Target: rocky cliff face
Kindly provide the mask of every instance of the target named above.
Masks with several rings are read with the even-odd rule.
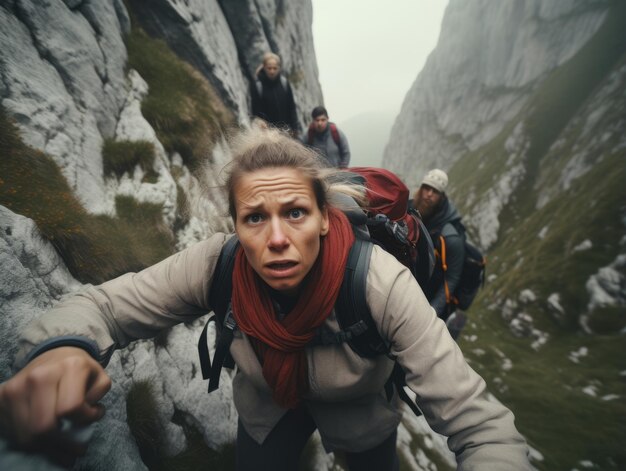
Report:
[[[202,88],[213,89],[216,129],[224,129],[232,124],[222,117],[232,114],[239,125],[249,124],[249,80],[263,53],[272,49],[283,58],[283,71],[290,78],[302,123],[311,108],[322,101],[311,32],[312,10],[310,1],[189,1],[161,0],[154,2],[107,0],[94,2],[77,0],[10,0],[0,3],[0,95],[3,112],[18,125],[23,143],[51,157],[88,213],[116,216],[116,198],[123,196],[160,206],[165,230],[173,235],[179,249],[218,230],[229,229],[223,217],[223,195],[207,188],[218,186],[217,172],[228,158],[219,132],[208,141],[203,172],[187,167],[185,158],[163,139],[161,130],[145,117],[145,102],[152,92],[149,83],[159,82],[129,67],[129,35],[140,27],[156,40],[160,51],[169,50],[192,66]],[[162,446],[169,457],[188,447],[181,423],[191,424],[213,449],[234,441],[237,417],[232,404],[230,382],[226,379],[218,392],[207,396],[205,383],[198,377],[196,344],[201,324],[177,327],[157,342],[139,342],[114,356],[107,370],[114,379],[114,389],[106,397],[107,417],[94,431],[97,443],[77,465],[82,469],[145,469],[126,422],[126,397],[133,385],[145,381],[151,384],[160,428],[165,431]],[[73,278],[51,244],[40,233],[33,221],[0,206],[0,257],[3,269],[0,279],[0,381],[9,377],[20,328],[67,294],[83,287]],[[138,165],[118,177],[104,174],[103,149],[107,142],[147,142],[154,149],[154,160],[149,169]],[[0,469],[56,469],[47,460],[12,451],[0,439]],[[180,200],[188,201],[184,217],[180,213]],[[0,185],[15,185],[2,174]]]
[[[538,0],[529,0],[517,2],[462,1],[451,0],[444,16],[439,41],[408,93],[393,127],[383,158],[383,165],[404,176],[409,185],[416,185],[427,170],[436,166],[447,170],[466,153],[476,149],[493,139],[520,111],[536,87],[549,73],[572,57],[600,27],[607,13],[608,1],[587,1],[571,0],[545,3]]]
[[[16,0],[3,3],[0,12],[0,53],[2,81],[0,91],[3,105],[19,124],[25,142],[53,157],[87,209],[97,213],[113,213],[114,194],[108,191],[103,177],[101,150],[104,138],[116,138],[120,117],[129,101],[134,82],[126,69],[127,55],[124,38],[130,31],[130,18],[122,0],[98,2],[68,1],[41,2]],[[135,10],[138,23],[151,35],[163,39],[173,51],[196,68],[215,87],[224,103],[234,112],[239,122],[245,124],[249,119],[248,81],[262,54],[271,48],[282,56],[284,72],[291,78],[297,104],[302,121],[312,106],[322,101],[311,33],[312,11],[310,2],[239,2],[195,1],[183,3],[163,0],[148,4],[139,1],[130,3]],[[175,190],[166,182],[157,189],[162,201],[176,199]],[[252,43],[246,41],[247,37],[255,37]]]

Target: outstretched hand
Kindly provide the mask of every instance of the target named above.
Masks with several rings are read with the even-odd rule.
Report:
[[[9,380],[0,385],[0,432],[13,443],[26,450],[43,451],[53,456],[57,461],[66,462],[79,454],[85,453],[86,444],[74,442],[61,428],[61,423],[69,421],[76,426],[85,426],[99,420],[104,414],[104,407],[98,403],[111,387],[111,380],[100,364],[93,359],[86,351],[75,347],[59,347],[46,352],[37,357]]]

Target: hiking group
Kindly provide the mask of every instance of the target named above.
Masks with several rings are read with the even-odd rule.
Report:
[[[389,170],[363,167],[349,168],[350,151],[344,134],[330,126],[325,108],[315,108],[311,128],[298,139],[298,126],[291,113],[293,94],[287,81],[281,78],[279,57],[267,54],[251,88],[253,112],[270,125],[254,125],[233,138],[225,186],[235,235],[219,233],[137,273],[130,273],[86,289],[53,307],[23,331],[15,361],[16,375],[0,385],[0,431],[17,447],[47,453],[59,462],[69,463],[86,445],[60,429],[62,423],[80,427],[100,420],[105,412],[100,402],[112,385],[104,369],[114,351],[133,341],[157,336],[161,331],[213,311],[218,333],[212,362],[204,328],[198,346],[202,373],[211,391],[219,386],[221,367],[237,368],[233,378],[233,398],[238,414],[236,461],[237,470],[295,470],[309,437],[318,429],[325,451],[343,454],[349,470],[399,470],[396,444],[402,412],[398,398],[406,400],[417,414],[423,414],[431,428],[446,437],[460,469],[531,469],[526,442],[516,429],[512,412],[490,397],[484,380],[468,365],[451,334],[458,335],[462,310],[472,301],[484,263],[466,240],[460,216],[445,193],[449,179],[441,169],[428,172],[412,199],[405,184]],[[403,389],[406,385],[416,397],[414,403]],[[463,281],[469,272],[473,282]]]

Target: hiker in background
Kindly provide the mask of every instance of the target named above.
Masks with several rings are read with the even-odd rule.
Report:
[[[262,63],[257,70],[255,79],[251,85],[252,113],[254,117],[259,118],[265,122],[279,128],[288,128],[293,137],[297,137],[299,133],[299,128],[295,103],[291,87],[287,79],[281,72],[281,62],[279,56],[270,52],[263,54]]]
[[[236,447],[237,470],[297,470],[300,455],[312,433],[317,429],[327,450],[343,451],[349,470],[399,470],[396,448],[397,429],[402,415],[395,401],[385,395],[385,384],[397,360],[406,375],[406,384],[417,396],[420,408],[433,429],[447,437],[460,469],[493,469],[530,470],[527,444],[515,428],[513,414],[499,402],[490,399],[483,379],[473,371],[429,304],[409,270],[381,248],[373,245],[367,276],[367,303],[375,328],[389,346],[389,354],[363,359],[344,341],[318,346],[311,343],[319,333],[339,340],[335,309],[355,235],[345,213],[332,205],[339,193],[360,198],[364,188],[337,183],[336,170],[323,168],[315,153],[277,130],[250,129],[234,144],[226,187],[230,210],[239,242],[233,266],[231,306],[219,338],[230,335],[230,353],[238,368],[233,381],[233,395],[239,418]],[[232,237],[219,233],[138,273],[129,273],[62,302],[25,329],[16,360],[22,370],[0,387],[0,430],[23,445],[54,436],[59,419],[69,414],[77,422],[94,422],[104,414],[98,403],[112,383],[103,369],[113,351],[138,338],[150,338],[178,323],[189,322],[211,310],[212,285],[219,256]]]
[[[344,133],[333,123],[329,121],[328,112],[323,106],[317,106],[311,111],[312,121],[307,131],[302,137],[302,142],[311,147],[315,148],[326,160],[330,166],[340,168],[348,168],[350,160],[350,151],[347,139]]]
[[[461,280],[465,255],[464,234],[460,233],[457,223],[461,222],[461,217],[456,208],[445,193],[448,183],[448,175],[440,169],[434,169],[427,172],[413,198],[412,207],[418,210],[431,237],[437,258],[432,277],[424,289],[424,293],[436,312],[437,316],[447,322],[452,336],[456,338],[463,326],[465,317],[462,313],[452,316],[456,307],[451,298]]]

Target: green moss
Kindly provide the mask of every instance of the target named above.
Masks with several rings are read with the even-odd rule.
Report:
[[[602,335],[609,335],[618,332],[622,332],[626,327],[626,316],[623,307],[611,306],[606,306],[608,307],[597,308],[590,313],[588,321],[589,328]]]
[[[199,168],[210,156],[212,147],[219,136],[227,128],[235,124],[233,115],[221,102],[206,80],[188,64],[182,61],[170,50],[165,42],[150,37],[137,26],[133,26],[131,33],[127,38],[128,66],[137,70],[149,86],[149,92],[142,103],[142,113],[155,130],[160,141],[169,153],[178,152],[187,166],[192,170]]]
[[[150,383],[146,381],[142,381],[133,384],[127,395],[126,402],[127,422],[131,432],[135,439],[143,462],[152,470],[157,469],[161,462],[160,450],[162,447],[163,439],[161,427],[156,413],[157,407]]]
[[[146,223],[154,225],[158,224],[162,219],[162,205],[158,204],[145,202],[141,203],[137,201],[134,197],[125,195],[117,195],[115,200],[116,202],[116,210],[119,217],[124,220],[129,222],[134,221],[141,223]]]
[[[15,212],[34,220],[43,236],[51,242],[74,277],[83,282],[97,284],[129,271],[137,271],[164,258],[173,252],[173,241],[171,233],[160,220],[152,219],[152,225],[146,225],[145,218],[129,218],[125,220],[102,215],[90,215],[81,205],[56,164],[50,157],[23,144],[16,127],[7,117],[5,111],[0,107],[0,169],[0,203]]]
[[[174,231],[181,229],[189,223],[189,219],[190,208],[188,199],[184,191],[181,186],[177,184],[177,204],[176,219],[174,225]]]
[[[154,145],[150,142],[146,141],[115,141],[111,139],[106,139],[103,144],[102,153],[104,173],[107,177],[113,175],[120,177],[125,173],[132,175],[136,166],[140,166],[143,171],[148,175],[156,178],[156,173],[153,168],[155,157]]]

